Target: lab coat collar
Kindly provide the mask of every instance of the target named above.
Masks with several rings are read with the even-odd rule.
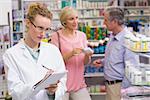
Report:
[[[34,59],[33,58],[28,50],[25,46],[24,40],[21,40],[20,43],[20,48],[24,49],[23,50],[23,54],[26,58],[30,60],[34,63],[35,63]]]
[[[33,62],[36,63],[35,61],[28,50],[25,46],[24,40],[23,39],[19,42],[20,48],[24,49],[23,55],[29,59]],[[44,51],[42,50],[41,49],[42,49],[46,46],[43,45],[43,41],[42,43],[41,41],[40,45],[39,49],[40,48],[40,53],[37,61],[37,65],[40,61],[41,64],[42,56]]]

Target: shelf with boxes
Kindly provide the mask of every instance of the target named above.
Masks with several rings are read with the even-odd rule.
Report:
[[[88,89],[89,92],[92,98],[92,100],[99,100],[100,97],[102,99],[100,100],[104,100],[105,98],[106,93],[106,89],[104,83],[105,80],[104,79],[103,67],[99,68],[97,68],[93,66],[92,67],[92,63],[88,65],[86,65],[85,69],[85,73],[84,75],[85,79]],[[94,56],[92,57],[92,61],[95,59],[97,59],[101,57],[103,58],[105,56],[101,56],[102,55],[98,56]],[[97,53],[96,55],[98,55]]]
[[[1,74],[0,77],[0,97],[1,99],[5,99],[7,94],[8,94],[7,87],[7,82],[4,74]]]
[[[132,100],[130,99],[138,100],[136,99],[143,100],[149,100],[150,96],[150,87],[149,89],[150,83],[150,44],[149,35],[145,35],[137,33],[134,33],[134,35],[132,34],[126,36],[125,39],[125,47],[129,49],[131,51],[136,54],[135,57],[137,57],[137,63],[133,62],[126,61],[125,74],[127,78],[130,82],[132,86],[131,86],[123,91],[123,98],[126,100]]]
[[[14,29],[13,35],[14,39],[14,43],[15,45],[16,41],[21,40],[19,39],[23,37],[24,30],[25,31],[24,23],[23,21],[25,17],[26,19],[27,8],[29,4],[29,3],[34,2],[40,2],[45,3],[45,4],[49,10],[51,10],[53,14],[53,21],[52,23],[54,28],[58,28],[61,25],[58,19],[59,17],[59,13],[62,8],[66,6],[71,6],[75,7],[78,11],[79,15],[79,22],[85,22],[89,24],[87,25],[94,26],[102,26],[103,15],[103,11],[106,6],[107,8],[108,2],[108,0],[22,0],[21,2],[22,8],[21,6],[21,10],[13,10],[13,20],[14,18],[13,25],[13,31]],[[97,22],[97,24],[93,25],[92,24]],[[49,36],[48,34],[47,36]]]
[[[104,97],[105,99],[106,92],[106,88],[104,84],[104,77],[102,76],[93,76],[95,77],[92,76],[90,77],[85,77],[86,82],[88,87],[87,87],[90,94],[92,98],[92,100],[105,100]],[[98,99],[93,99],[96,98]],[[99,99],[100,98],[102,99]]]
[[[88,90],[91,96],[105,96],[106,94],[106,90],[105,85],[98,84],[96,85],[92,85],[88,87]]]
[[[53,14],[54,19],[58,19],[59,13],[62,8],[66,6],[72,6],[77,9],[79,14],[79,18],[92,18],[97,16],[99,18],[101,16],[102,16],[104,8],[107,6],[107,0],[101,0],[103,1],[99,0],[101,1],[97,0],[99,1],[93,0],[94,1],[86,0],[56,0],[58,1],[52,0],[53,1],[45,0],[36,0],[36,3],[37,2],[40,2],[45,3],[45,4],[48,8],[50,10],[55,14]],[[24,8],[23,8],[25,13],[26,13],[26,9],[29,3],[34,2],[35,2],[35,1],[35,0],[27,0],[23,0],[23,4]],[[102,6],[97,6],[100,5]],[[84,4],[85,3],[87,4]]]
[[[141,53],[144,52],[142,53],[150,52],[150,37],[149,36],[150,28],[147,30],[146,28],[147,34],[142,34],[135,32],[134,34],[128,35],[125,36],[125,46],[130,50],[138,53],[141,52]]]
[[[150,37],[148,37],[148,36],[137,33],[133,35],[126,35],[125,38],[125,46],[130,50],[134,52],[138,55],[137,59],[138,59],[139,64],[135,66],[135,65],[132,64],[132,62],[127,62],[126,71],[126,75],[129,79],[133,85],[149,85],[150,87],[150,76],[147,75],[150,75],[150,65],[149,67],[150,61],[149,63],[150,59]]]
[[[11,43],[10,32],[10,26],[5,25],[7,26],[0,26],[0,59],[5,51],[6,50],[10,47]]]
[[[125,6],[124,8],[126,12],[125,18],[126,16],[127,18],[130,17],[139,17],[137,16],[141,17],[150,17],[149,14],[150,16],[150,12],[149,9],[150,11],[150,6],[143,6],[145,7],[141,6]]]
[[[137,33],[128,37],[128,34],[125,40],[125,47],[126,47],[135,54],[136,60],[138,61],[132,62],[126,61],[125,74],[127,78],[130,82],[132,86],[124,90],[123,95],[124,97],[122,98],[129,98],[126,100],[135,99],[137,100],[139,97],[140,100],[148,100],[150,92],[150,60],[150,52],[149,54],[150,49],[149,45],[149,41],[147,41],[149,37],[145,36],[146,35],[138,34]],[[122,99],[125,100],[127,99]],[[138,96],[138,98],[136,97]]]
[[[139,31],[139,27],[144,27],[145,25],[146,24],[150,22],[150,4],[149,0],[124,0],[124,4],[123,7],[125,11],[126,15],[125,13],[125,19],[127,23],[128,28],[129,27],[133,27],[133,30],[137,32]]]
[[[13,0],[1,0],[0,3],[0,16],[1,14],[0,21],[0,99],[5,100],[6,96],[7,98],[8,92],[7,87],[7,83],[4,71],[4,65],[2,57],[4,53],[11,45],[11,38],[12,26],[12,22],[11,15],[12,17],[11,6],[11,1]]]
[[[139,64],[136,66],[130,62],[125,62],[127,63],[126,66],[126,70],[125,68],[126,72],[126,75],[127,77],[130,81],[132,85],[141,86],[150,86],[150,64],[149,66],[150,61],[149,63],[150,55],[148,54],[143,54],[141,53],[136,55],[140,56],[139,57]]]
[[[92,62],[96,59],[100,58],[104,58],[104,54],[106,43],[105,45],[107,38],[105,41],[106,35],[104,35],[103,38],[99,38],[100,39],[102,40],[100,40],[96,40],[95,37],[92,41],[91,39],[88,41],[89,47],[93,49],[94,53],[92,56],[91,63],[87,65],[86,64],[85,71],[85,75],[84,75],[88,88],[90,94],[92,98],[92,100],[99,100],[100,97],[102,99],[100,100],[104,100],[105,99],[106,91],[104,83],[104,78],[103,67],[97,68],[94,66],[93,66]],[[87,32],[89,31],[84,31]],[[105,39],[103,40],[101,39]],[[87,33],[86,34],[87,36]]]
[[[86,64],[85,71],[85,75],[84,75],[88,88],[88,90],[92,98],[92,100],[99,100],[100,97],[102,99],[100,100],[104,100],[105,98],[106,93],[106,89],[104,83],[104,78],[103,67],[97,68],[92,64],[93,60],[100,58],[103,58],[104,56],[104,54],[94,54],[94,56],[92,56],[91,63],[87,65]]]
[[[99,7],[97,8],[79,8],[81,9],[76,8],[78,12],[79,16],[79,19],[83,20],[83,19],[87,20],[85,19],[100,19],[98,18],[103,19],[103,15],[104,7],[100,7],[102,8]],[[56,20],[59,20],[59,11],[60,13],[61,9],[51,9],[49,6],[49,8],[54,14],[54,18],[52,19]]]
[[[150,1],[148,0],[124,0],[124,6],[149,6],[150,5]]]
[[[22,15],[22,11],[20,10],[15,10],[17,9],[13,10],[12,11],[13,25],[13,34],[12,32],[13,36],[13,45],[15,45],[22,37],[23,39],[23,22],[24,20]]]
[[[91,9],[88,8],[86,9],[77,9],[78,11],[79,16],[79,20],[83,20],[96,19],[103,19],[103,14],[104,8],[89,8]],[[51,11],[55,13],[54,18],[54,20],[59,20],[59,15],[58,15],[60,11],[61,10],[57,10],[57,13],[56,10],[53,10]]]
[[[140,28],[142,27],[142,28],[146,26],[144,25],[150,22],[150,4],[149,0],[125,0],[121,1],[124,3],[122,3],[123,5],[119,7],[123,8],[125,11],[125,21],[127,26],[129,27],[133,27],[133,30],[137,32],[139,32]]]
[[[127,60],[125,70],[125,74],[127,78],[131,83],[132,86],[131,86],[128,88],[124,90],[123,94],[123,98],[126,98],[122,100],[132,100],[130,99],[138,100],[136,99],[143,100],[148,100],[150,97],[150,70],[150,54],[148,53],[140,53],[136,52],[138,60],[139,60],[139,64],[137,65],[133,64],[133,62],[128,62]]]
[[[94,73],[90,72],[88,73],[87,71],[84,76],[85,77],[99,77],[104,76],[103,72],[92,72]],[[92,70],[92,69],[91,68],[91,70]]]
[[[3,62],[2,57],[5,51],[9,48],[11,44],[10,41],[11,41],[10,38],[10,27],[7,25],[3,26],[0,26],[0,99],[5,99],[7,97],[8,93],[7,86],[7,82],[5,76],[4,70],[4,66]]]
[[[104,57],[106,55],[102,54],[93,54],[92,57]]]
[[[105,57],[104,56],[105,49],[107,42],[109,39],[109,34],[107,29],[102,26],[103,20],[95,20],[97,21],[92,22],[94,21],[84,21],[79,23],[79,30],[84,32],[86,34],[88,41],[88,45],[94,52],[94,53],[92,57],[92,61],[91,62],[96,59],[101,58]],[[104,79],[103,68],[97,68],[92,65],[92,63],[90,64],[85,67],[85,76],[86,82],[88,86],[88,89],[93,100],[98,100],[100,98],[103,100],[105,99],[106,91],[105,93]]]
[[[99,56],[104,56],[105,49],[107,42],[109,39],[109,34],[106,28],[101,27],[97,26],[93,27],[86,25],[88,26],[84,25],[88,23],[83,22],[81,23],[79,23],[79,30],[84,32],[86,34],[88,41],[88,45],[92,50],[93,48],[94,53],[93,57],[96,56],[94,57]]]

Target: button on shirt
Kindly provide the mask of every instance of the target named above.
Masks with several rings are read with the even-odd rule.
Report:
[[[126,27],[124,29],[115,36],[111,35],[110,37],[110,41],[107,44],[106,50],[105,52],[104,69],[104,75],[105,79],[110,81],[117,80],[123,80],[124,85],[123,86],[123,87],[127,87],[128,86],[124,86],[129,84],[129,81],[128,83],[124,76],[125,72],[125,61],[127,60],[131,60],[129,61],[135,62],[136,58],[134,53],[128,50],[124,45],[124,40],[125,40],[124,36],[127,34],[132,34],[132,33],[128,31]]]

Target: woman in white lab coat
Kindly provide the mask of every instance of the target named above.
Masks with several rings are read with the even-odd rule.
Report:
[[[8,88],[9,92],[13,99],[14,100],[49,100],[48,94],[51,95],[55,94],[55,100],[61,100],[61,99],[65,92],[66,88],[65,83],[66,85],[66,76],[61,79],[58,83],[51,85],[45,89],[37,91],[34,91],[34,85],[44,77],[49,70],[47,69],[51,69],[58,72],[65,71],[65,66],[60,52],[58,48],[51,44],[41,42],[41,40],[44,36],[44,33],[49,31],[50,29],[51,24],[52,16],[51,12],[42,4],[36,3],[32,3],[29,7],[27,15],[26,24],[27,31],[25,34],[25,38],[19,42],[19,43],[7,50],[3,56],[3,58],[5,66],[5,70],[8,82]]]

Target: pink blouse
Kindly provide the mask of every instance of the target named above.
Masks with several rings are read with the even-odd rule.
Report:
[[[76,91],[82,88],[86,87],[86,85],[84,77],[84,55],[85,57],[84,53],[80,53],[82,54],[76,55],[72,57],[67,61],[65,63],[67,71],[68,69],[67,80],[67,90],[68,92],[72,91]],[[60,37],[61,53],[64,54],[68,52],[70,52],[74,49],[72,48],[83,48],[87,47],[87,41],[86,36],[83,32],[77,31],[76,32],[76,37],[75,35],[74,39],[66,38],[68,37],[63,36],[62,31],[63,30],[59,30]],[[53,33],[52,35],[51,42],[52,43],[56,45],[58,48],[59,46],[58,41],[58,37],[57,33]]]

